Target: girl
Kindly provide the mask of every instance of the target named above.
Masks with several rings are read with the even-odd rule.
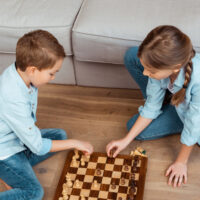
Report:
[[[195,143],[200,143],[200,71],[200,56],[195,53],[191,41],[187,35],[182,32],[177,28],[173,26],[159,26],[151,31],[146,37],[139,47],[130,48],[125,55],[125,66],[139,86],[146,101],[144,105],[139,108],[139,113],[131,118],[127,124],[129,132],[123,139],[112,141],[107,145],[106,150],[109,157],[112,149],[116,149],[114,157],[128,145],[133,139],[142,140],[150,140],[159,138],[181,132],[181,149],[174,163],[170,165],[166,172],[166,176],[169,176],[168,184],[175,187],[187,182],[187,165],[188,159],[193,147]]]

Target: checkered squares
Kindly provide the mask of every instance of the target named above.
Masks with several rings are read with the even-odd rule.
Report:
[[[73,166],[72,162],[66,163],[67,167],[67,172],[73,184],[72,188],[66,188],[66,180],[63,181],[63,185],[65,182],[65,186],[61,192],[62,193],[67,193],[69,200],[80,200],[80,197],[83,196],[88,200],[106,200],[117,199],[121,196],[122,200],[127,200],[129,190],[132,184],[134,184],[136,190],[135,193],[136,196],[138,192],[138,187],[140,179],[140,169],[142,165],[142,161],[139,157],[135,160],[130,156],[119,156],[116,158],[107,158],[106,154],[100,153],[93,153],[90,157],[85,163],[85,166],[81,166],[81,162],[80,161],[83,156],[80,152],[80,157],[77,161],[77,167]],[[71,160],[74,155],[71,151],[69,157],[68,155],[68,160]],[[131,174],[134,179],[134,183],[130,181]],[[76,184],[76,180],[80,180],[78,186]],[[97,185],[94,185],[94,181],[97,181]],[[114,183],[115,187],[112,187]],[[96,171],[101,172],[100,174]],[[59,195],[62,197],[62,194]]]

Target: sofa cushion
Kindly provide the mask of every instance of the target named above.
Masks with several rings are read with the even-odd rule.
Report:
[[[44,29],[50,32],[56,36],[61,44],[64,46],[67,55],[72,55],[71,38],[71,31],[74,21],[79,10],[81,6],[83,0],[44,0],[40,1],[36,0],[29,1],[25,0],[5,0],[0,7],[0,52],[5,53],[11,53],[15,52],[16,43],[19,37],[21,37],[25,33],[37,29]]]
[[[139,45],[149,31],[159,25],[168,24],[175,25],[191,37],[195,49],[199,52],[200,50],[200,1],[194,0],[137,0],[85,0],[82,6],[74,26],[72,35],[73,39],[73,50],[77,60],[84,61],[104,62],[107,63],[122,64],[125,51],[130,47],[135,45]]]

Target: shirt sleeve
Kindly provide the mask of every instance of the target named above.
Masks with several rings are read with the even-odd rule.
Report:
[[[5,102],[3,106],[1,106],[3,109],[3,116],[4,120],[13,131],[23,144],[24,144],[34,153],[38,155],[43,155],[49,152],[51,148],[52,144],[51,140],[46,138],[42,138],[41,133],[38,127],[36,126],[33,118],[30,111],[31,110],[30,106],[32,106],[26,103],[22,102],[11,102],[7,101],[9,102]]]
[[[199,144],[200,138],[200,85],[198,84],[199,85],[194,85],[192,90],[191,91],[191,99],[188,105],[188,108],[184,115],[185,116],[184,121],[184,125],[183,130],[181,136],[181,143],[186,145],[189,146],[193,145],[198,142]],[[178,106],[182,106],[181,104]]]
[[[139,108],[139,112],[142,117],[147,118],[154,119],[158,117],[162,112],[161,109],[165,94],[166,90],[161,87],[161,83],[160,81],[155,79],[149,78],[148,80],[147,89],[146,87],[147,98],[145,103],[144,106],[140,106]]]

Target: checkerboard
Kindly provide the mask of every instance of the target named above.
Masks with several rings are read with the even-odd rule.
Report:
[[[134,178],[135,192],[134,200],[142,200],[143,196],[145,180],[146,171],[147,167],[147,157],[136,155],[138,156],[119,155],[115,158],[110,158],[104,153],[100,153],[96,152],[91,155],[90,158],[86,159],[84,166],[81,166],[81,157],[84,156],[80,151],[79,153],[80,157],[77,160],[77,167],[74,167],[71,162],[74,155],[74,151],[70,151],[67,157],[65,165],[57,188],[54,200],[59,200],[60,197],[63,197],[63,192],[64,184],[66,187],[66,174],[68,174],[73,184],[70,188],[68,186],[67,190],[68,200],[81,200],[81,196],[84,196],[86,200],[117,200],[119,199],[124,200],[128,199],[129,190],[131,186],[131,182],[130,178],[131,174],[134,174]],[[99,184],[94,188],[94,183],[95,179]],[[97,169],[101,170],[101,175],[97,175]],[[75,182],[78,178],[79,182],[78,188],[75,183]],[[121,184],[121,178],[124,178],[125,184]],[[116,185],[115,189],[111,188],[113,183]],[[124,168],[128,165],[128,170]]]

